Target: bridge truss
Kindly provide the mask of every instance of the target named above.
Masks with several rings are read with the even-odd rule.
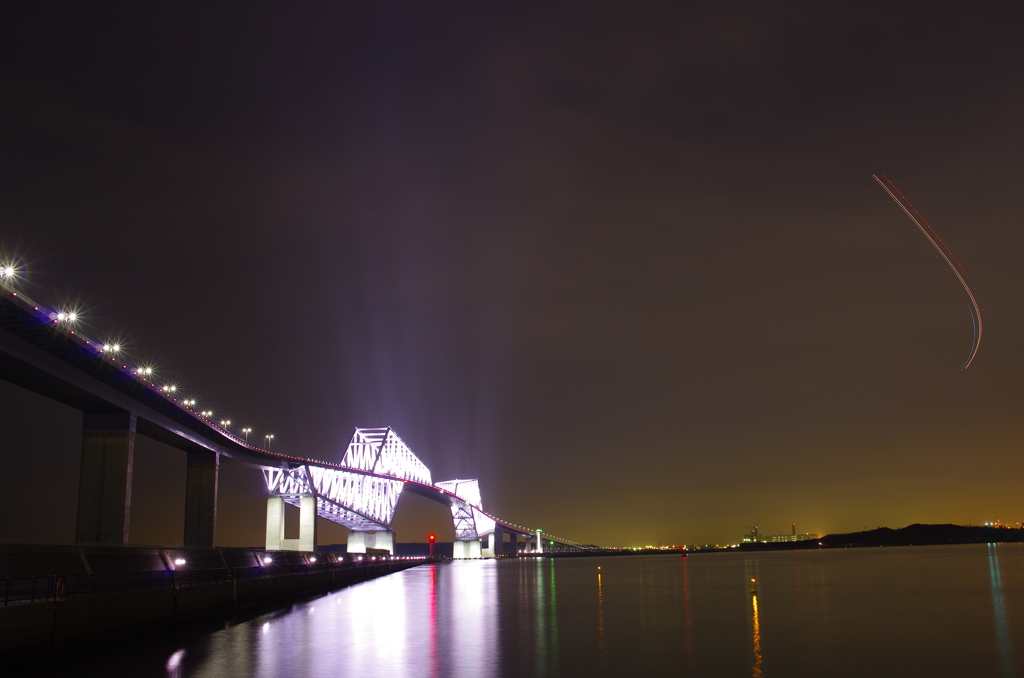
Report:
[[[457,541],[475,541],[493,533],[498,522],[482,510],[481,495],[477,479],[459,479],[432,484],[430,471],[396,433],[390,428],[356,428],[340,464],[336,465],[311,460],[285,468],[262,468],[269,496],[302,509],[304,499],[315,498],[316,515],[356,532],[390,532],[401,493],[412,485],[416,493],[447,504],[451,511]],[[277,538],[268,537],[268,545]]]

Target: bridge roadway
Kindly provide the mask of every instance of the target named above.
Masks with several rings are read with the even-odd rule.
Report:
[[[186,406],[177,394],[164,390],[131,365],[79,333],[73,325],[55,320],[55,311],[31,301],[5,282],[0,284],[0,378],[83,412],[83,439],[76,530],[77,543],[120,544],[128,542],[131,496],[131,471],[135,436],[139,434],[187,452],[184,546],[191,548],[214,548],[220,457],[263,470],[268,486],[267,549],[315,550],[315,514],[350,528],[350,550],[358,551],[368,547],[394,550],[391,523],[400,492],[411,492],[450,507],[457,533],[456,558],[517,552],[520,535],[534,538],[533,548],[588,548],[541,532],[535,533],[481,511],[476,480],[433,484],[428,471],[391,429],[357,429],[342,464],[299,458],[255,447]],[[283,540],[283,502],[300,506],[300,539]],[[386,474],[378,464],[386,453],[384,444],[405,449],[412,461]],[[380,442],[373,464],[351,463],[350,456],[359,449],[368,450]],[[386,495],[384,509],[373,516],[366,506],[381,503],[381,496],[362,496],[368,487]],[[324,491],[324,485],[347,486],[348,501]],[[503,534],[510,534],[510,544],[504,544]]]

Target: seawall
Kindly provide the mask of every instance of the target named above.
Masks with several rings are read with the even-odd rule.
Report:
[[[282,553],[269,553],[274,562],[262,566],[190,570],[150,570],[104,574],[40,572],[40,576],[0,579],[4,607],[0,607],[0,665],[37,659],[138,634],[170,629],[204,619],[226,618],[328,592],[361,581],[422,565],[427,560],[358,556],[343,558],[324,554],[311,563],[314,554]],[[122,548],[118,558],[108,546],[103,552],[112,571],[119,560],[122,564],[150,562],[153,549]],[[46,557],[46,547],[29,547],[36,565],[63,560]],[[18,549],[5,544],[0,550],[0,562],[6,554],[17,561]],[[224,554],[215,550],[196,554],[209,561],[214,556],[225,561]],[[52,552],[59,556],[78,547],[61,547]]]

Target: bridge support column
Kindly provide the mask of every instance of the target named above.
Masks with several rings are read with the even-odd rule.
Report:
[[[219,464],[219,454],[211,451],[189,451],[187,455],[187,468],[185,510],[184,543],[185,548],[201,548],[214,549],[216,522]]]
[[[536,530],[536,541],[535,552],[539,554],[543,553],[543,541],[542,534],[541,530]]]
[[[266,551],[293,551],[314,552],[317,544],[316,507],[316,495],[309,494],[299,496],[300,505],[299,532],[299,539],[285,539],[285,509],[284,496],[269,496],[267,507]]]
[[[283,551],[285,521],[284,508],[284,502],[282,496],[268,496],[267,501],[266,544],[265,551]]]
[[[500,526],[496,526],[492,532],[488,537],[488,545],[485,554],[493,557],[500,556],[505,554],[504,545],[504,532]]]
[[[298,543],[298,550],[305,552],[315,552],[317,540],[316,512],[317,504],[315,495],[303,495],[300,500],[300,531]]]
[[[347,553],[366,553],[368,548],[385,550],[390,554],[394,554],[394,532],[381,530],[374,533],[350,531],[348,537]]]
[[[363,532],[350,531],[348,535],[347,544],[347,553],[366,553],[367,544],[366,543],[369,533]]]
[[[477,559],[482,557],[481,548],[481,544],[479,539],[467,541],[455,541],[453,544],[453,559]]]
[[[134,445],[136,433],[136,417],[129,413],[95,413],[85,412],[83,418],[83,431],[76,531],[76,542],[83,543],[123,544],[128,542]]]
[[[377,531],[374,536],[374,548],[381,550],[385,550],[390,554],[394,554],[395,547],[394,549],[395,536],[393,531]]]

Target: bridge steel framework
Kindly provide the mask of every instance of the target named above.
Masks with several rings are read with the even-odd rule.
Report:
[[[480,540],[493,532],[498,521],[483,511],[478,481],[459,479],[432,484],[430,470],[391,428],[356,428],[339,466],[328,466],[320,462],[310,462],[290,468],[266,468],[264,474],[268,493],[267,550],[308,549],[311,537],[309,516],[314,514],[350,529],[348,551],[366,553],[367,547],[394,552],[393,523],[401,493],[409,491],[447,505],[450,509],[456,534],[455,556],[462,558],[482,557]],[[300,535],[298,540],[283,539],[281,514],[285,503],[300,508]]]
[[[456,534],[455,557],[468,558],[517,554],[521,537],[535,540],[531,550],[540,551],[545,540],[569,548],[588,548],[496,519],[482,510],[478,480],[457,479],[433,484],[429,470],[391,428],[356,428],[340,464],[289,456],[255,447],[201,415],[177,396],[162,390],[141,371],[124,363],[67,325],[55,322],[53,313],[19,294],[9,285],[0,283],[0,378],[83,412],[82,458],[76,525],[77,543],[128,544],[135,436],[142,435],[187,452],[184,546],[191,548],[214,548],[219,468],[222,456],[263,471],[267,492],[267,550],[316,550],[316,516],[349,528],[349,551],[360,552],[372,547],[393,552],[393,520],[401,493],[411,492],[449,506]],[[300,511],[300,538],[284,539],[284,504],[296,505]]]

